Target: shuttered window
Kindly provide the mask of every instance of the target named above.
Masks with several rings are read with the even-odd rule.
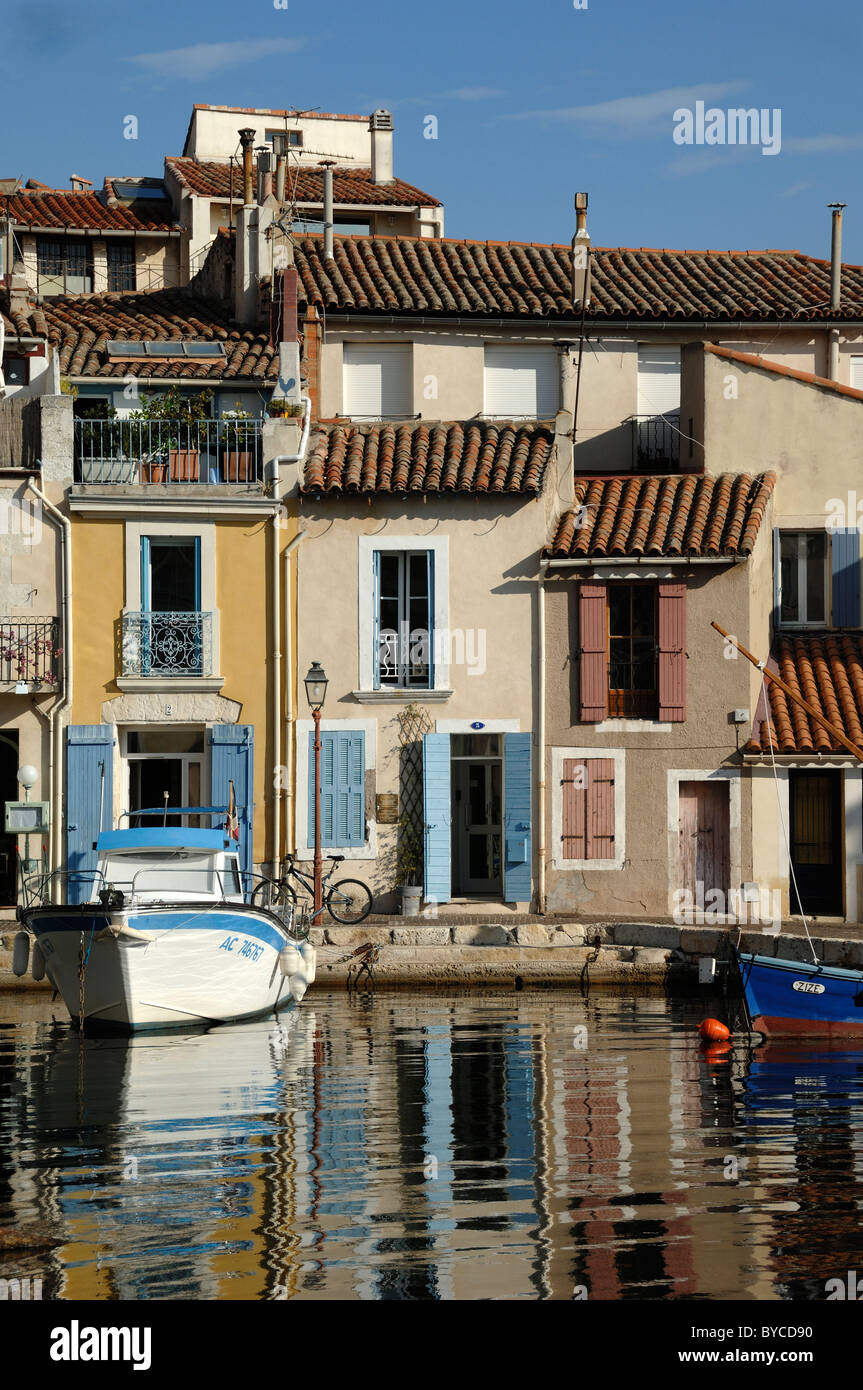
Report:
[[[863,390],[863,356],[859,355],[852,355],[850,359],[850,384],[853,389]]]
[[[343,348],[343,413],[352,418],[408,418],[412,412],[411,369],[411,346],[402,344],[366,345],[346,343]]]
[[[321,843],[324,848],[360,847],[365,844],[365,736],[363,731],[347,730],[343,731],[322,731],[321,738]],[[315,803],[314,772],[314,732],[309,732],[308,847],[314,847]]]
[[[583,759],[563,759],[562,814],[562,859],[582,861],[615,859],[615,764],[612,758],[587,758]]]
[[[584,583],[579,586],[579,719],[585,722],[597,722],[604,719],[608,711],[607,606],[607,588],[605,584]]]
[[[680,413],[680,381],[681,371],[679,347],[653,347],[638,345],[638,392],[637,415],[647,417]]]
[[[556,415],[558,407],[559,375],[558,355],[555,349],[500,346],[487,346],[485,350],[484,379],[484,415],[499,419],[524,418],[550,419]]]

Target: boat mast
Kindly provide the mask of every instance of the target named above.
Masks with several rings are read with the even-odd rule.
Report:
[[[795,692],[779,677],[760,663],[757,658],[716,622],[712,621],[711,626],[727,640],[734,643],[735,648],[763,673],[764,677],[775,684],[792,700],[806,711],[810,717],[832,734],[836,740],[851,752],[863,764],[863,750],[849,739],[839,728],[826,718],[811,704]],[[766,712],[766,717],[770,717],[769,708]]]

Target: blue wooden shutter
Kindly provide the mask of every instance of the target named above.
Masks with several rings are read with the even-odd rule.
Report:
[[[423,736],[423,787],[425,832],[424,839],[424,893],[427,901],[448,902],[451,896],[451,796],[450,735],[431,733]]]
[[[362,730],[322,731],[321,741],[321,845],[327,848],[362,847],[365,843],[365,735]],[[314,731],[309,733],[308,817],[308,848],[314,848]]]
[[[254,726],[232,724],[215,724],[210,733],[211,761],[211,805],[228,806],[230,794],[229,782],[233,781],[239,826],[239,849],[241,870],[248,874],[253,873],[254,749]]]
[[[504,897],[506,902],[531,902],[531,733],[507,733],[504,737],[505,841]]]
[[[774,529],[773,534],[773,587],[774,597],[772,621],[773,633],[777,632],[781,625],[781,605],[782,597],[781,574],[781,534],[778,529]]]
[[[82,877],[68,880],[68,901],[75,903],[88,901],[96,897],[99,886],[89,872],[95,869],[97,861],[95,843],[100,830],[111,830],[113,822],[113,725],[69,726],[66,732],[66,869],[72,873],[81,873]]]
[[[860,542],[858,528],[832,530],[831,552],[832,562],[832,625],[838,627],[860,627]]]

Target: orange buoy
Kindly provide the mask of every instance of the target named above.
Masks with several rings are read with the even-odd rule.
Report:
[[[718,1020],[710,1018],[703,1021],[699,1026],[698,1031],[702,1041],[711,1043],[727,1041],[731,1037],[730,1029]]]

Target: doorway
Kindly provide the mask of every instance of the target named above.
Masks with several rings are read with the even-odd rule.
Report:
[[[5,834],[5,802],[19,800],[17,773],[19,762],[19,737],[17,729],[0,736],[0,907],[14,906],[17,901],[17,836]]]
[[[503,819],[503,760],[500,734],[457,735],[451,737],[452,829],[452,890],[455,896],[503,897],[502,831]]]
[[[204,732],[202,728],[180,728],[129,730],[126,735],[126,754],[128,766],[128,809],[132,814],[137,810],[201,805],[204,782]],[[176,827],[202,828],[202,816],[183,816],[167,814],[163,824]],[[150,826],[161,823],[151,816],[140,824]],[[131,814],[129,823],[136,826],[139,822]]]
[[[679,792],[680,886],[691,894],[693,903],[703,903],[710,892],[722,892],[727,903],[730,886],[730,806],[728,781],[681,781]]]
[[[840,771],[792,771],[789,776],[791,859],[794,875],[789,887],[792,914],[842,916],[844,911],[842,827],[842,775]]]

